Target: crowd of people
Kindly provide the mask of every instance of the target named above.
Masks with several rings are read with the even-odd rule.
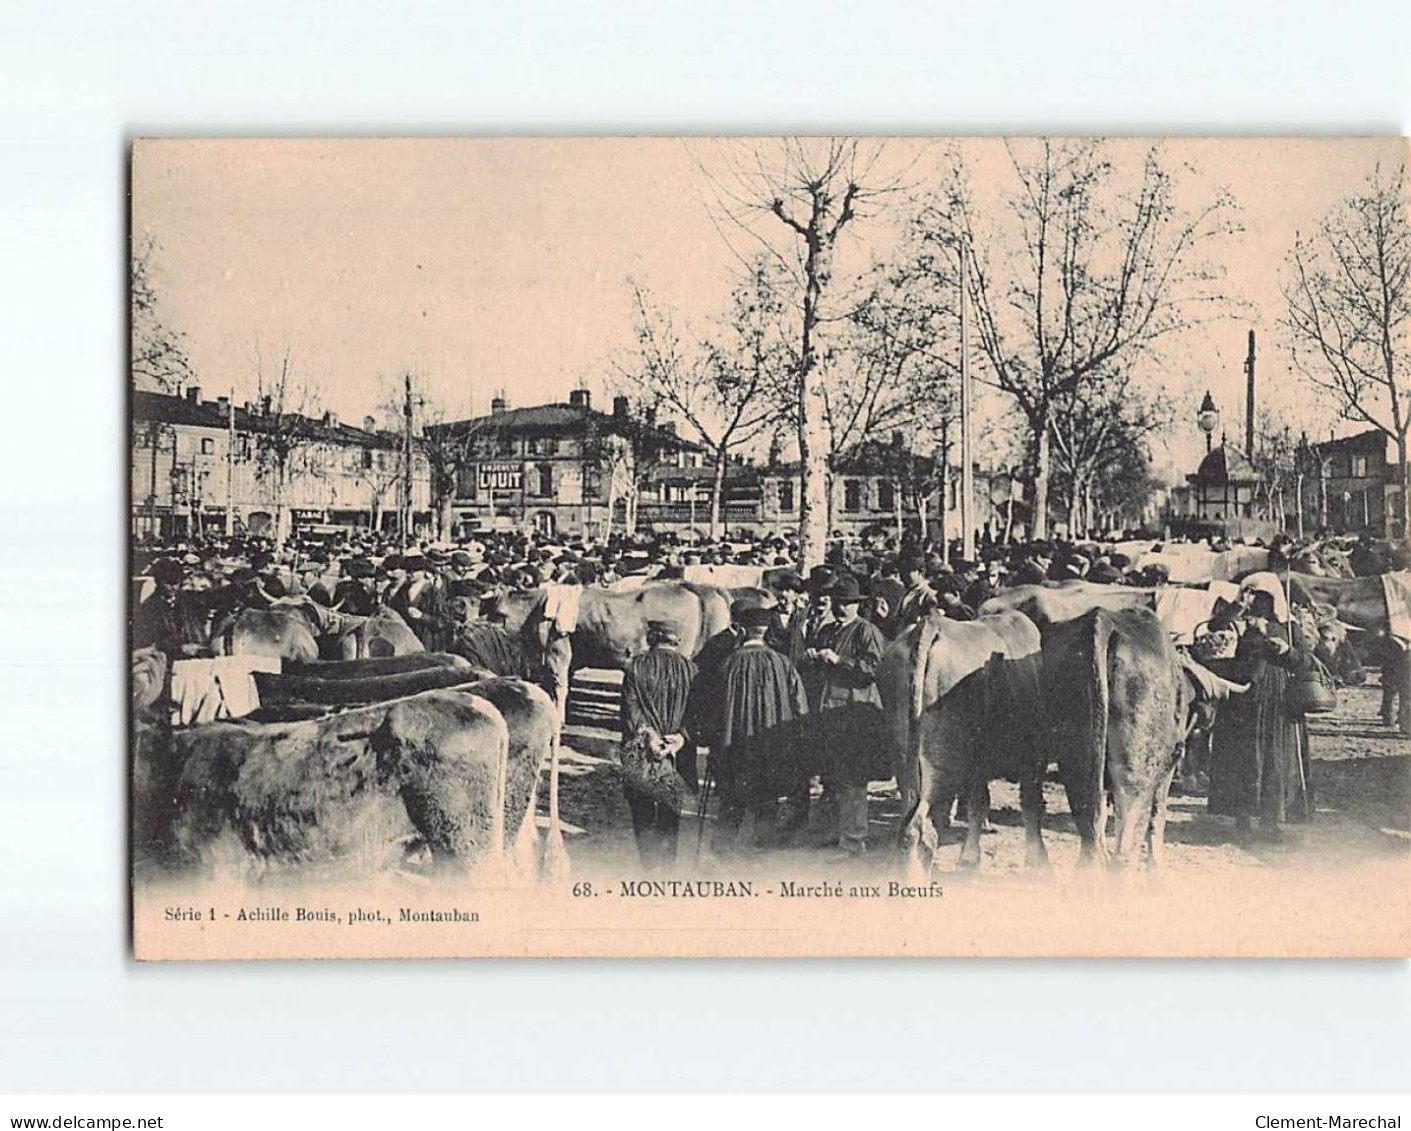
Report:
[[[298,595],[358,617],[395,609],[431,651],[455,650],[500,673],[539,676],[514,643],[475,614],[496,591],[558,585],[614,587],[630,579],[669,580],[688,576],[691,566],[754,566],[768,572],[772,603],[736,602],[729,627],[693,657],[681,653],[683,626],[662,620],[648,625],[649,648],[626,665],[621,703],[622,741],[642,747],[692,793],[715,792],[719,805],[717,851],[753,851],[808,836],[853,856],[869,845],[867,783],[893,776],[877,669],[888,641],[929,614],[972,619],[985,601],[1011,585],[1085,581],[1111,585],[1161,586],[1168,580],[1161,566],[1138,568],[1127,556],[1093,543],[1049,541],[1002,545],[985,538],[974,561],[960,558],[955,548],[885,538],[833,543],[824,564],[801,572],[796,541],[786,536],[704,545],[647,537],[558,543],[534,534],[486,534],[452,543],[420,541],[407,548],[370,533],[351,531],[338,542],[221,537],[136,546],[133,565],[141,585],[133,618],[133,646],[155,646],[175,658],[210,654],[213,636],[232,613]],[[1291,681],[1308,677],[1319,644],[1291,614],[1278,583],[1259,573],[1211,623],[1211,637],[1230,641],[1224,653],[1200,656],[1201,663],[1252,689],[1223,706],[1207,763],[1210,809],[1275,837],[1285,822],[1309,814],[1308,727],[1286,707]],[[665,867],[675,858],[682,806],[646,783],[628,780],[624,786],[641,855],[647,866]],[[1295,549],[1283,538],[1271,548],[1271,566]],[[697,758],[699,747],[710,749],[709,769],[703,777]]]

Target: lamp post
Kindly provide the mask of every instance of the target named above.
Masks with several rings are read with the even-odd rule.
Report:
[[[1213,400],[1211,393],[1207,389],[1197,415],[1197,425],[1205,435],[1207,454],[1212,450],[1212,436],[1219,423],[1220,413]]]

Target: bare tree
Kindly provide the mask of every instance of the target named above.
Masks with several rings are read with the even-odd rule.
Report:
[[[275,543],[282,548],[292,529],[286,497],[292,475],[320,476],[323,470],[316,456],[317,431],[311,416],[316,410],[316,394],[311,380],[296,375],[292,362],[290,348],[285,346],[276,375],[266,376],[261,353],[256,349],[256,368],[258,395],[257,415],[252,424],[256,476],[270,485],[274,510]]]
[[[724,174],[716,175],[703,166],[719,216],[759,241],[791,282],[785,297],[798,314],[794,402],[797,406],[797,440],[803,475],[800,509],[800,557],[805,567],[822,562],[827,542],[827,483],[829,448],[826,415],[823,326],[837,316],[827,304],[838,288],[834,278],[835,258],[840,236],[852,223],[901,186],[896,179],[884,180],[877,172],[883,144],[847,138],[785,138],[767,142],[735,144]],[[785,244],[777,243],[778,228],[765,229],[767,219],[782,227]]]
[[[1006,142],[1016,188],[1000,208],[985,216],[972,195],[963,161],[953,152],[942,183],[925,204],[919,221],[939,252],[969,256],[969,290],[982,354],[997,385],[1013,397],[1029,426],[1034,474],[1033,537],[1046,536],[1053,424],[1057,415],[1082,384],[1133,371],[1162,341],[1202,321],[1227,315],[1230,303],[1218,290],[1219,271],[1201,257],[1206,247],[1236,230],[1233,199],[1223,192],[1190,211],[1177,204],[1177,180],[1156,145],[1147,152],[1133,190],[1126,189],[1101,140],[1045,140],[1026,145]]]
[[[757,259],[731,296],[731,311],[720,337],[694,346],[681,340],[672,312],[654,305],[644,286],[633,284],[638,350],[631,363],[618,366],[619,376],[636,388],[653,410],[665,409],[681,418],[712,453],[714,475],[710,502],[709,525],[711,539],[721,538],[726,475],[733,453],[757,441],[777,423],[776,391],[791,362],[778,333],[781,305],[766,259]]]
[[[1079,532],[1091,533],[1096,514],[1093,495],[1095,486],[1110,469],[1123,466],[1130,451],[1145,452],[1149,436],[1171,423],[1172,415],[1168,403],[1145,394],[1125,372],[1103,380],[1084,381],[1057,403],[1051,428],[1054,471],[1067,496],[1067,526],[1070,537]]]
[[[1403,164],[1388,178],[1378,166],[1362,188],[1325,217],[1312,237],[1299,234],[1289,255],[1289,277],[1285,286],[1288,332],[1295,366],[1315,385],[1334,394],[1345,419],[1366,422],[1395,441],[1403,505],[1401,537],[1407,536],[1407,501],[1411,499],[1411,467],[1408,463],[1408,428],[1411,424],[1411,386],[1402,370],[1408,359],[1408,334],[1411,330],[1411,228],[1408,218],[1406,170]]]
[[[148,235],[134,241],[130,256],[131,362],[134,387],[161,392],[172,392],[194,380],[195,375],[184,348],[185,335],[164,323],[159,314],[159,297],[153,279],[153,257],[159,247],[154,236]]]

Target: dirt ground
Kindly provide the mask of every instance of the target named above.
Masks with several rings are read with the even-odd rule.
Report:
[[[1340,868],[1366,862],[1393,863],[1411,853],[1411,743],[1376,718],[1381,694],[1374,677],[1368,687],[1343,689],[1336,713],[1311,719],[1313,813],[1311,822],[1289,826],[1283,843],[1274,844],[1238,836],[1231,820],[1208,816],[1202,790],[1172,793],[1167,838],[1168,875],[1210,878],[1250,876],[1257,869]],[[575,875],[612,877],[640,874],[628,810],[624,802],[615,759],[616,673],[589,670],[577,674],[563,749],[561,804]],[[991,785],[993,829],[982,838],[981,872],[997,879],[1018,879],[1023,871],[1023,838],[1017,786],[999,780]],[[710,876],[725,869],[714,847],[716,805],[710,804],[704,826],[693,811],[682,816],[677,874]],[[1055,871],[1068,872],[1077,859],[1079,843],[1062,787],[1052,777],[1045,785],[1045,840]],[[777,871],[781,866],[803,869],[828,859],[829,849],[809,830],[787,846],[743,860],[730,858],[727,870],[737,876],[743,866]],[[891,783],[873,783],[869,802],[876,848],[868,868],[883,868],[899,811]],[[962,833],[952,829],[943,831],[936,869],[942,876],[955,873]]]

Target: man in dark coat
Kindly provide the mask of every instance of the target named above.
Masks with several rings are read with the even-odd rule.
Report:
[[[679,652],[682,635],[679,627],[666,621],[651,621],[647,630],[648,650],[632,659],[624,672],[620,714],[623,742],[643,743],[656,758],[670,760],[692,791],[697,788],[696,746],[688,716],[692,686],[698,671],[694,663]],[[671,867],[676,859],[680,815],[673,808],[624,781],[624,793],[629,807],[641,863],[648,870]]]
[[[135,610],[132,628],[133,648],[155,647],[166,655],[169,660],[195,654],[198,649],[188,630],[188,619],[182,606],[180,587],[184,576],[183,565],[171,558],[159,558],[149,570],[155,584],[154,592]]]
[[[334,608],[356,616],[369,616],[375,613],[380,603],[376,583],[376,572],[373,563],[369,559],[356,557],[343,562],[341,576],[334,590]]]
[[[820,678],[819,713],[815,731],[829,785],[836,792],[839,848],[850,856],[865,853],[868,828],[867,805],[867,784],[873,776],[874,762],[885,749],[884,716],[875,674],[886,644],[880,631],[858,614],[862,598],[855,580],[844,578],[829,591],[838,619],[820,632],[817,646],[808,655]]]
[[[745,639],[725,660],[715,685],[715,694],[702,705],[710,711],[714,729],[711,747],[711,773],[719,788],[722,804],[720,823],[732,843],[737,839],[746,811],[753,815],[755,843],[767,841],[775,834],[775,808],[778,798],[786,793],[792,808],[802,804],[805,817],[808,797],[807,777],[802,775],[797,747],[797,726],[808,710],[802,679],[789,658],[766,645],[765,637],[774,619],[772,609],[744,608],[737,614]]]
[[[939,598],[926,577],[926,562],[920,554],[912,554],[903,558],[900,564],[900,571],[904,589],[892,621],[892,636],[898,635],[911,625],[923,619],[938,606]]]

